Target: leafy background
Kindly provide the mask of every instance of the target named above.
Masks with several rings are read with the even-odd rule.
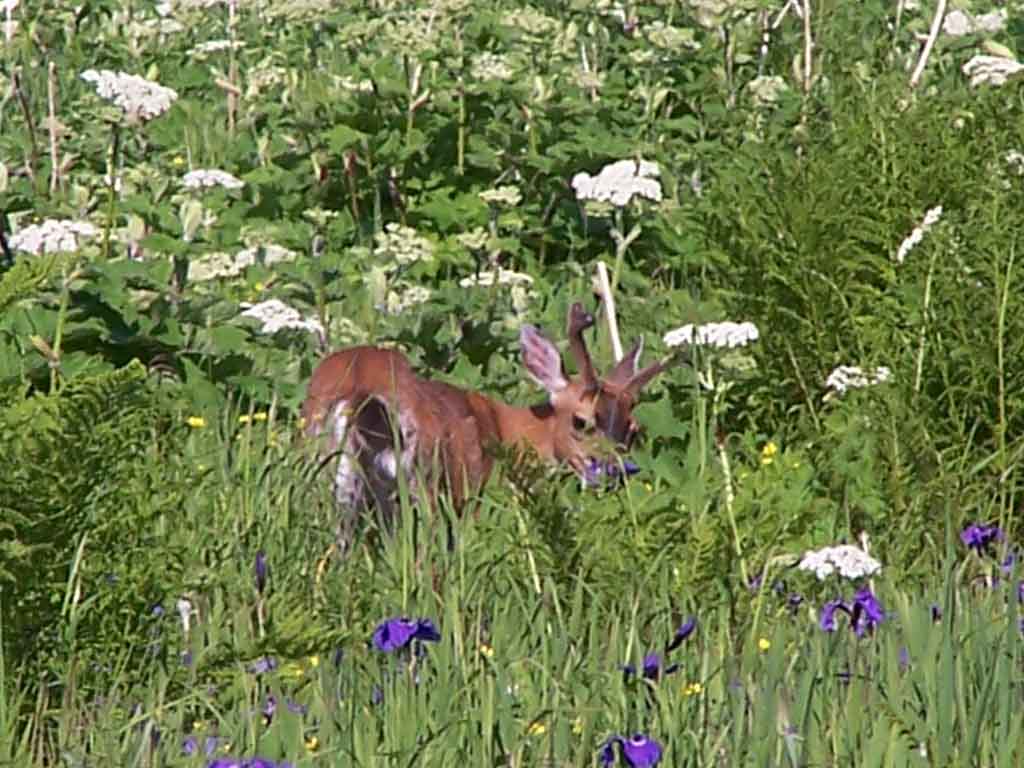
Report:
[[[0,760],[15,765],[194,765],[230,753],[319,766],[343,763],[593,765],[608,734],[644,731],[663,743],[666,764],[1011,764],[1022,723],[1015,553],[1021,452],[1021,304],[1016,257],[1024,181],[1011,153],[1022,151],[1020,84],[972,87],[961,67],[979,52],[1014,56],[1023,31],[1016,2],[999,32],[939,36],[919,85],[908,84],[936,9],[918,4],[711,2],[370,2],[124,3],[99,0],[79,6],[47,1],[13,7],[1,23],[0,192],[6,238],[45,218],[89,220],[98,230],[72,253],[5,253],[0,285]],[[363,341],[397,345],[433,376],[519,403],[538,397],[517,364],[517,325],[533,321],[559,337],[571,301],[592,305],[596,261],[611,265],[622,328],[658,356],[663,333],[687,322],[754,321],[761,336],[739,356],[707,358],[720,386],[709,392],[687,368],[661,376],[638,410],[647,438],[634,457],[644,472],[619,493],[582,492],[558,469],[504,467],[475,517],[454,521],[457,546],[449,551],[442,523],[408,509],[393,540],[367,534],[345,559],[331,552],[338,518],[323,477],[296,441],[298,408],[311,370],[326,349]],[[818,609],[845,589],[791,569],[804,550],[865,536],[885,568],[873,582],[888,616],[873,636],[819,630]],[[604,210],[579,204],[569,180],[619,159],[657,161],[664,199]],[[92,67],[140,73],[178,92],[171,110],[147,122],[131,121],[79,76]],[[366,644],[376,622],[395,614],[433,617],[444,637],[417,663],[382,657]],[[659,681],[624,679],[619,666],[661,646],[690,614],[701,629],[674,657],[681,669]],[[241,316],[243,304],[279,298],[326,330],[269,334]],[[837,365],[890,366],[890,383],[826,398],[825,379]],[[1006,535],[991,552],[967,553],[957,535],[970,522],[997,523]],[[241,190],[186,190],[185,172],[218,167],[245,181]],[[532,277],[530,291],[459,283],[497,265]],[[894,258],[904,238],[939,204],[943,215],[901,264]],[[251,569],[260,550],[272,564],[269,587],[257,591]],[[612,355],[602,322],[592,347],[606,366]],[[431,257],[397,266],[409,247]],[[217,277],[247,251],[249,267]],[[192,608],[186,628],[175,609],[183,598]]]

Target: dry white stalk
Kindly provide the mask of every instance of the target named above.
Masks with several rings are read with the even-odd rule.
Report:
[[[938,0],[935,14],[932,21],[928,36],[916,66],[911,76],[909,84],[912,89],[917,87],[921,79],[929,57],[938,36],[942,28],[942,24],[947,4],[947,0]]]
[[[598,286],[605,308],[610,337],[612,345],[614,359],[616,363],[622,359],[623,355],[622,345],[618,326],[615,303],[610,284],[607,265],[600,259],[597,263]]]

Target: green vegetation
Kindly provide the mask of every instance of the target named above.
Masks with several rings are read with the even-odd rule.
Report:
[[[644,733],[663,747],[661,765],[1014,766],[1022,734],[1019,521],[1024,424],[1024,299],[1016,256],[1024,204],[1024,105],[1012,71],[1024,31],[1015,2],[1004,20],[981,7],[953,10],[912,84],[935,8],[914,4],[697,0],[640,3],[296,0],[225,3],[7,3],[0,54],[0,766],[203,766],[228,756],[315,765],[600,765],[607,738]],[[608,264],[624,337],[646,336],[645,362],[666,353],[665,334],[689,323],[753,322],[760,337],[734,349],[698,348],[694,365],[660,375],[635,411],[646,437],[631,455],[642,471],[618,491],[584,489],[561,468],[504,463],[472,516],[406,508],[393,538],[366,524],[346,556],[335,549],[338,514],[325,476],[300,440],[298,411],[310,373],[326,349],[367,341],[398,346],[434,377],[518,403],[539,397],[518,364],[517,327],[534,322],[561,342],[571,301],[599,310],[593,287],[598,261]],[[616,203],[580,200],[577,175],[640,159],[657,165],[656,189]],[[848,581],[798,568],[803,553],[843,542],[867,548],[883,569]],[[384,652],[370,640],[383,621],[400,616],[431,621],[439,635]],[[603,369],[614,353],[602,312],[591,346]],[[878,383],[839,389],[833,374],[850,365]],[[689,617],[698,623],[671,651],[665,650]],[[122,69],[152,83],[116,81]]]

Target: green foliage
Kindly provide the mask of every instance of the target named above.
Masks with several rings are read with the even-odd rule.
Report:
[[[647,731],[666,743],[665,764],[1008,764],[1021,731],[1016,576],[998,568],[1019,542],[1024,378],[1019,279],[1021,108],[1015,84],[971,86],[962,66],[975,54],[1016,45],[1020,29],[938,38],[919,86],[907,84],[931,24],[928,8],[812,2],[809,27],[784,3],[546,3],[439,0],[330,4],[296,1],[199,8],[179,2],[162,18],[151,7],[99,1],[75,9],[19,4],[0,56],[0,191],[8,240],[45,219],[84,220],[95,230],[68,253],[15,252],[0,289],[0,764],[199,765],[179,750],[182,737],[214,735],[240,753],[319,763],[590,764],[607,734]],[[516,402],[535,397],[517,359],[518,326],[535,322],[560,339],[569,302],[589,297],[597,260],[608,263],[624,335],[648,337],[645,362],[664,354],[663,334],[683,324],[751,320],[761,333],[742,349],[697,351],[693,366],[660,375],[635,409],[646,438],[630,453],[643,472],[620,489],[583,490],[560,468],[506,458],[471,516],[408,506],[393,537],[366,522],[345,558],[334,547],[339,518],[324,471],[306,457],[294,419],[310,373],[326,349],[362,342],[400,346],[430,376]],[[805,549],[865,540],[886,566],[875,580],[889,617],[872,635],[816,628],[819,604],[839,595],[790,568]],[[616,207],[578,201],[572,179],[629,157],[658,162],[661,198]],[[148,121],[123,113],[80,77],[85,69],[130,69],[178,92],[172,108]],[[444,638],[421,659],[382,658],[364,642],[386,615],[432,616]],[[672,656],[681,669],[658,682],[622,679],[621,667],[661,648],[690,613],[701,616],[700,634]],[[998,552],[961,556],[956,533],[973,521],[998,522],[1006,533]],[[838,393],[825,383],[837,365],[891,368],[888,382]],[[244,310],[273,299],[295,310],[291,326],[273,331]],[[185,187],[186,171],[228,170],[243,187]],[[273,563],[270,589],[257,591],[251,567],[259,550]],[[590,345],[605,370],[612,348],[603,317]],[[942,211],[908,251],[900,246],[938,205]],[[271,655],[281,664],[257,676],[251,664]],[[941,603],[946,618],[933,624],[929,603]]]

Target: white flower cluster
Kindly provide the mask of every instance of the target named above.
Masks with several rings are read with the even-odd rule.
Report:
[[[851,545],[837,545],[806,553],[798,566],[798,570],[813,572],[820,581],[837,571],[842,578],[853,580],[873,575],[881,569],[882,564],[858,547]]]
[[[560,25],[558,20],[531,8],[523,8],[506,13],[500,22],[504,25],[516,27],[530,35],[540,37],[554,35],[559,29]]]
[[[1017,150],[1010,150],[1004,155],[1004,159],[1012,172],[1018,176],[1024,176],[1024,154]]]
[[[993,34],[1000,31],[1006,26],[1007,18],[1007,9],[999,9],[982,15],[974,16],[967,12],[958,9],[950,12],[943,18],[943,31],[946,35],[954,37],[964,36],[975,33]]]
[[[663,340],[666,345],[671,347],[687,344],[692,344],[724,348],[731,348],[743,346],[759,338],[759,330],[752,322],[737,323],[729,321],[699,325],[688,324],[668,332],[664,335]]]
[[[760,107],[772,107],[777,103],[781,95],[790,89],[784,78],[779,75],[756,77],[747,84],[746,88],[750,94],[754,105]]]
[[[850,389],[864,388],[887,382],[892,378],[892,373],[890,368],[883,366],[879,366],[873,369],[867,370],[854,366],[839,366],[832,371],[826,381],[826,387],[839,394],[843,394]]]
[[[425,287],[413,285],[400,292],[401,293],[392,291],[387,294],[386,308],[387,314],[396,315],[402,314],[406,310],[430,300],[432,294],[431,290]]]
[[[696,39],[693,29],[669,26],[660,21],[653,21],[642,28],[646,38],[652,45],[658,48],[675,53],[684,50],[699,50],[702,46]]]
[[[460,287],[492,287],[496,282],[500,285],[516,285],[531,286],[535,280],[529,275],[498,267],[497,273],[491,270],[483,271],[476,275],[464,278],[459,281]]]
[[[195,189],[210,188],[219,186],[228,189],[239,189],[244,187],[244,182],[227,172],[216,169],[198,169],[186,173],[182,179],[182,185],[189,189]]]
[[[484,81],[494,80],[499,81],[508,81],[514,76],[514,71],[507,57],[489,52],[485,52],[473,58],[471,66],[471,77],[475,80]]]
[[[496,188],[483,191],[479,195],[480,199],[489,205],[513,207],[519,204],[523,198],[518,188],[513,185],[505,185]]]
[[[222,39],[203,42],[190,49],[188,54],[199,58],[203,58],[212,54],[228,50],[238,50],[245,46],[241,41],[235,41]]]
[[[663,199],[659,180],[660,172],[657,163],[640,160],[622,160],[605,166],[595,178],[584,172],[576,174],[573,178],[571,184],[579,200],[589,200],[609,202],[618,207],[626,206],[634,196],[640,196],[655,201]]]
[[[405,266],[421,261],[428,262],[433,260],[433,244],[426,238],[419,235],[414,229],[393,222],[386,225],[385,231],[377,234],[375,240],[374,255],[381,259],[392,262],[400,266]]]
[[[262,250],[262,263],[268,266],[280,262],[294,261],[297,256],[295,252],[273,244],[268,244],[264,246],[248,248],[237,253],[234,257],[225,253],[214,253],[189,262],[189,281],[204,281],[216,278],[237,276],[246,268],[260,261],[259,255]]]
[[[489,237],[488,232],[482,227],[477,227],[470,231],[462,233],[456,236],[456,241],[466,249],[472,251],[477,251],[482,250],[486,247]]]
[[[988,84],[999,87],[1005,84],[1009,78],[1019,74],[1024,70],[1024,65],[1014,59],[1001,56],[983,55],[979,54],[973,57],[963,65],[962,70],[970,79],[971,85],[975,87],[984,84]]]
[[[167,1],[157,3],[155,7],[156,12],[162,16],[168,16],[178,12],[186,12],[209,9],[217,5],[226,4],[225,0],[165,0]]]
[[[262,62],[249,70],[247,74],[247,84],[244,98],[253,99],[259,96],[262,92],[286,82],[288,77],[288,70],[281,66],[266,62]]]
[[[534,280],[530,275],[505,269],[499,266],[496,270],[488,270],[482,271],[475,275],[463,278],[458,282],[461,288],[491,287],[495,284],[508,287],[512,306],[516,313],[521,313],[525,311],[535,294],[532,290]]]
[[[282,330],[291,329],[314,333],[323,338],[325,334],[322,324],[316,318],[303,318],[299,311],[276,299],[271,299],[254,305],[242,304],[246,308],[239,316],[246,318],[254,319],[262,324],[261,333],[272,335]]]
[[[932,208],[927,211],[921,224],[913,230],[911,234],[902,242],[896,254],[895,258],[896,264],[902,264],[911,250],[921,242],[924,236],[940,219],[944,208],[940,205]]]
[[[38,255],[50,253],[75,251],[79,246],[79,239],[95,237],[98,233],[97,228],[86,221],[46,219],[40,224],[27,226],[11,236],[7,242],[12,249]]]
[[[93,83],[99,96],[112,102],[123,110],[126,116],[134,119],[147,120],[157,117],[167,111],[178,96],[177,92],[140,76],[106,70],[88,69],[80,75],[82,79]]]
[[[351,76],[346,75],[344,76],[333,76],[333,83],[343,90],[356,93],[365,93],[369,94],[374,92],[374,85],[372,81],[368,79],[357,79]]]

